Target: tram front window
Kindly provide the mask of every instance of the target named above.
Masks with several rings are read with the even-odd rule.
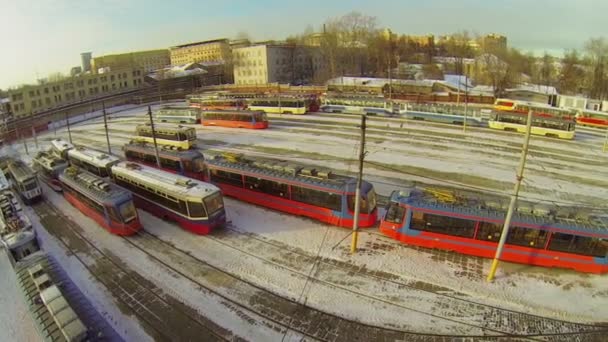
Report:
[[[123,222],[128,222],[136,218],[136,210],[134,205],[132,201],[128,201],[120,205],[119,208],[122,219],[123,217]]]
[[[405,212],[405,207],[400,206],[398,203],[391,203],[388,208],[385,217],[385,221],[398,224],[402,223],[404,218]]]
[[[223,209],[224,205],[221,193],[217,193],[208,197],[204,198],[204,202],[208,213],[211,215],[216,212],[222,209]]]
[[[192,160],[192,165],[194,173],[195,172],[203,172],[205,169],[204,158],[200,157]]]
[[[24,185],[23,185],[26,191],[33,190],[37,188],[37,184],[35,180],[32,179],[25,182],[24,181]]]

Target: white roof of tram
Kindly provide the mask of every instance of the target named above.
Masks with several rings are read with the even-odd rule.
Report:
[[[125,176],[131,179],[135,179],[148,185],[166,190],[170,194],[174,194],[180,197],[185,197],[204,198],[221,190],[214,185],[190,178],[171,173],[136,163],[123,161],[117,164],[112,167],[112,174]]]
[[[51,142],[52,148],[61,153],[66,150],[75,148],[74,147],[74,145],[67,141],[63,139],[60,138],[54,139]]]
[[[7,190],[10,186],[10,185],[4,174],[4,172],[0,171],[0,191]]]
[[[84,147],[78,147],[68,151],[68,157],[75,158],[79,160],[84,161],[99,167],[107,167],[109,164],[121,160],[117,157],[106,153]]]

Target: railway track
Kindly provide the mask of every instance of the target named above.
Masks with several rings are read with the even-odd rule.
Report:
[[[270,291],[227,271],[223,270],[180,249],[151,233],[144,231],[136,237],[125,238],[129,243],[174,272],[190,280],[199,286],[204,287],[222,297],[234,306],[260,316],[282,327],[282,332],[288,337],[291,331],[302,336],[297,339],[310,339],[322,341],[397,341],[401,340],[410,341],[445,341],[457,338],[481,338],[489,340],[508,340],[516,336],[506,335],[499,336],[491,333],[472,336],[451,336],[436,334],[426,334],[409,332],[366,324],[327,313],[299,303],[295,300],[279,296]],[[185,269],[189,266],[204,278],[213,279],[214,284],[230,284],[231,297],[239,296],[235,293],[248,293],[238,301],[211,288],[200,276],[196,278]]]
[[[397,276],[379,271],[368,270],[362,267],[333,259],[315,257],[301,250],[285,244],[261,238],[255,234],[243,232],[233,227],[226,227],[226,233],[218,236],[209,235],[205,237],[228,248],[238,251],[248,258],[256,258],[276,267],[305,276],[310,265],[318,264],[313,281],[319,284],[326,285],[406,310],[411,310],[428,315],[430,319],[435,318],[469,324],[475,327],[513,338],[522,338],[538,340],[572,339],[594,341],[600,341],[608,332],[608,326],[578,323],[535,315],[485,304],[466,299],[466,295],[454,293],[448,289],[428,284],[430,286],[421,286],[418,281],[407,282]],[[357,288],[360,282],[354,280],[352,286],[346,286],[344,280],[349,278],[353,273],[374,283],[383,284],[381,293],[364,292]],[[428,301],[436,301],[430,307],[442,309],[425,311],[419,308],[429,307]],[[404,300],[400,301],[396,297],[405,295]],[[260,254],[272,255],[272,257],[264,257]],[[361,231],[367,234],[367,229]]]
[[[90,273],[99,282],[104,285],[118,303],[119,308],[126,314],[136,316],[145,332],[157,341],[193,341],[197,340],[214,341],[227,341],[234,338],[230,332],[218,326],[183,303],[165,293],[150,281],[126,266],[122,261],[107,250],[103,250],[82,234],[80,228],[51,204],[43,201],[32,206],[40,218],[41,222],[47,231],[58,239],[63,245]]]

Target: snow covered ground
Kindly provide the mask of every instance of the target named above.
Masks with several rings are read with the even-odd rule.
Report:
[[[2,336],[0,340],[11,341],[37,342],[42,341],[34,322],[25,302],[24,296],[18,286],[16,275],[7,256],[3,247],[0,247],[0,332]]]
[[[256,253],[265,260],[253,260],[208,238],[193,236],[172,225],[140,212],[146,229],[215,265],[235,272],[282,295],[305,300],[309,305],[374,324],[426,331],[445,332],[451,330],[474,333],[476,329],[461,330],[460,325],[446,319],[429,326],[428,312],[448,317],[451,312],[442,310],[441,293],[484,304],[553,318],[579,322],[608,322],[608,277],[506,263],[502,263],[494,283],[487,283],[484,278],[489,268],[489,260],[407,246],[379,235],[375,229],[361,233],[359,253],[352,255],[348,252],[348,231],[228,199],[226,203],[228,216],[236,230],[252,234],[257,238],[308,254],[342,262],[370,272],[380,271],[394,276],[399,282],[437,288],[438,298],[426,297],[417,303],[418,314],[407,308],[359,297],[344,297],[344,290],[314,282],[303,292],[306,281],[296,272],[286,272],[281,251]],[[379,120],[370,123],[367,160],[396,170],[367,166],[365,178],[372,181],[383,196],[412,180],[439,185],[449,180],[461,185],[493,190],[511,189],[519,154],[521,135],[477,129],[464,134],[459,127],[407,122],[402,133],[399,121]],[[205,143],[204,150],[234,151],[281,154],[280,158],[287,158],[349,172],[355,171],[358,133],[331,123],[335,120],[356,125],[357,119],[338,119],[321,115],[273,116],[277,123],[267,130],[255,131],[198,126],[199,138]],[[581,139],[572,142],[533,137],[523,195],[555,202],[573,202],[594,207],[604,205],[608,196],[608,153],[601,153],[602,136],[583,133]],[[90,235],[154,277],[161,277],[176,292],[201,311],[200,297],[185,285],[164,278],[159,270],[147,268],[145,259],[118,243],[89,220],[78,218]],[[145,110],[140,108],[124,112],[109,122],[113,151],[118,154],[120,145],[127,142],[136,122],[144,122]],[[105,150],[104,124],[98,119],[72,127],[74,142]],[[376,284],[367,275],[355,272],[343,280],[345,287],[381,297],[389,288]],[[332,273],[320,265],[313,274],[320,279],[332,280]],[[407,291],[398,290],[389,301],[407,304]],[[59,198],[52,201],[71,216],[79,217]],[[234,233],[217,236],[218,241],[236,242]],[[235,323],[238,331],[248,336],[249,328]],[[268,332],[262,332],[257,338],[277,337]],[[21,155],[22,145],[15,145],[12,152]],[[56,135],[67,137],[67,131],[58,130]],[[375,126],[387,126],[391,129],[384,131]],[[278,261],[279,266],[268,264],[270,260]],[[53,132],[40,140],[52,138]],[[324,120],[329,124],[315,126]],[[221,316],[229,320],[238,318]]]

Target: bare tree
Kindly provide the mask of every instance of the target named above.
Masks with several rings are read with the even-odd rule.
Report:
[[[341,17],[327,20],[324,26],[323,39],[321,44],[321,48],[324,56],[327,60],[331,77],[335,77],[339,74],[351,74],[364,75],[368,73],[368,57],[369,55],[368,46],[370,42],[374,37],[376,33],[376,18],[371,16],[367,16],[357,12],[352,12]]]
[[[467,31],[463,31],[455,34],[451,35],[449,39],[445,45],[446,55],[454,58],[454,70],[455,74],[460,75],[465,75],[465,66],[464,59],[472,56],[472,50],[468,42],[471,40],[469,33]]]
[[[606,74],[608,70],[607,63],[608,65],[608,41],[603,37],[598,38],[592,38],[586,42],[585,47],[592,71],[589,78],[589,95],[594,98],[600,99],[604,99],[608,97],[608,78]]]
[[[582,62],[579,57],[577,50],[573,49],[574,50],[567,51],[564,56],[561,63],[561,70],[559,74],[557,84],[559,92],[565,94],[574,94],[581,93],[583,89],[583,80],[585,76],[585,70],[583,69]]]

